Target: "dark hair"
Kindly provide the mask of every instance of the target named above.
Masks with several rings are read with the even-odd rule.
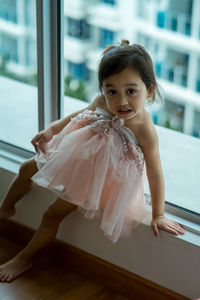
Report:
[[[147,89],[153,86],[155,90],[154,94],[149,102],[150,104],[162,98],[158,86],[155,76],[154,72],[153,65],[150,55],[146,51],[141,45],[135,44],[129,45],[129,40],[122,40],[118,46],[113,45],[109,46],[104,50],[103,55],[100,61],[98,71],[99,88],[102,90],[103,80],[110,76],[118,73],[122,71],[125,67],[130,67],[135,70],[138,71]]]

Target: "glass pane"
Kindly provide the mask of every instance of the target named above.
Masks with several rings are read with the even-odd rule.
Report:
[[[198,153],[200,144],[196,137],[200,137],[199,129],[200,93],[200,55],[192,49],[186,39],[184,47],[180,46],[178,42],[183,43],[186,36],[191,36],[195,42],[200,44],[199,33],[200,19],[196,11],[200,11],[200,1],[184,0],[139,0],[127,2],[123,0],[113,1],[97,0],[93,1],[87,0],[64,0],[65,31],[64,36],[65,92],[65,115],[84,107],[99,93],[97,75],[98,62],[104,49],[107,45],[114,44],[122,39],[129,39],[131,43],[138,43],[145,47],[151,56],[153,61],[155,73],[162,90],[164,90],[162,104],[156,104],[145,107],[149,111],[155,124],[175,131],[170,135],[164,128],[161,134],[161,154],[167,181],[166,200],[189,209],[200,213],[200,205],[197,197],[200,192],[200,181],[185,177],[185,168],[189,169],[188,174],[196,173],[198,168],[194,169],[196,160],[196,166],[200,164]],[[176,142],[179,150],[180,142],[183,149],[181,159],[175,164],[176,154]],[[170,187],[173,179],[169,176],[177,171],[177,180],[174,184],[175,188]],[[167,148],[164,143],[172,141],[172,146]],[[165,152],[168,148],[167,156],[170,161],[167,165]],[[190,192],[195,191],[190,198]],[[162,139],[165,135],[168,140]],[[182,174],[185,179],[183,184]],[[192,30],[191,24],[195,25]],[[186,143],[191,145],[185,147]],[[177,164],[177,170],[174,169]]]
[[[10,0],[8,1],[0,0],[0,96],[0,120],[1,124],[0,129],[0,138],[1,140],[32,151],[34,150],[30,142],[35,133],[38,131],[38,120],[37,89],[37,71],[36,48],[36,1],[32,0]]]

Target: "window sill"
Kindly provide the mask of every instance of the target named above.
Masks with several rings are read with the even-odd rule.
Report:
[[[13,154],[4,150],[0,149],[0,169],[6,170],[14,174],[17,174],[20,166],[20,165],[27,159],[15,154]]]

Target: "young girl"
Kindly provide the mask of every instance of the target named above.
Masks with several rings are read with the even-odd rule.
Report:
[[[114,243],[123,235],[130,233],[131,229],[149,215],[150,207],[144,197],[143,181],[146,172],[150,189],[152,208],[152,219],[151,224],[154,234],[158,238],[160,229],[176,235],[185,233],[179,224],[165,218],[164,213],[164,182],[160,159],[157,134],[150,115],[144,108],[145,102],[154,101],[159,92],[154,73],[151,58],[142,46],[135,44],[130,46],[128,41],[122,41],[119,46],[110,46],[105,49],[99,65],[98,76],[101,94],[85,109],[55,122],[48,128],[39,133],[33,138],[32,143],[37,153],[36,157],[23,163],[17,176],[14,180],[1,206],[0,216],[6,218],[13,216],[15,212],[15,203],[29,191],[32,181],[55,192],[58,196],[57,200],[48,208],[43,217],[40,227],[26,247],[14,258],[0,267],[0,281],[10,282],[32,266],[32,259],[35,254],[55,237],[60,223],[69,213],[78,208],[88,219],[97,216],[101,218],[101,228],[106,236]]]

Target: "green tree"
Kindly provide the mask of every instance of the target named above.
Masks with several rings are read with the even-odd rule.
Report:
[[[82,100],[88,102],[85,89],[85,84],[83,80],[79,79],[74,79],[69,75],[65,77],[65,79],[64,84],[65,82],[64,89],[64,94],[68,96]]]
[[[25,83],[30,84],[36,86],[37,84],[37,73],[35,73],[31,75],[27,76],[28,75],[19,75],[10,71],[7,67],[9,60],[9,55],[7,54],[0,56],[0,75],[16,80]]]

